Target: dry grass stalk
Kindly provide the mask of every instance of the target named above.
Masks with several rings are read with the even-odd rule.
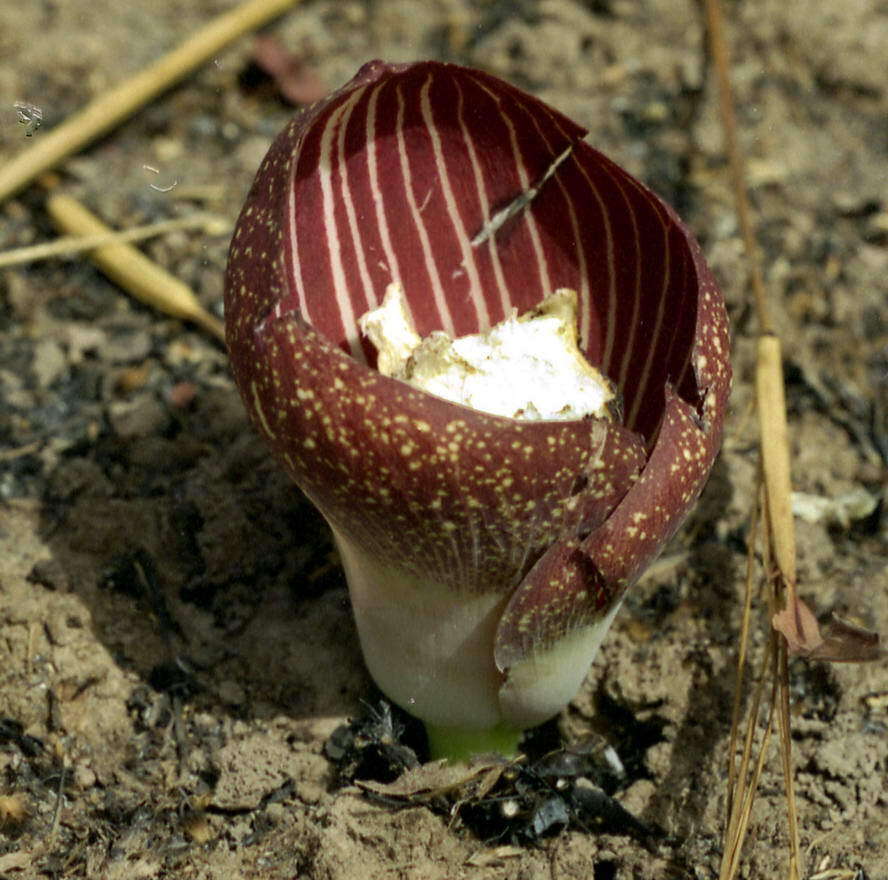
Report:
[[[762,659],[747,717],[748,721],[743,736],[743,750],[738,764],[737,752],[742,720],[742,697],[747,663],[753,594],[758,582],[755,556],[757,535],[759,530],[759,511],[757,503],[750,515],[751,526],[747,557],[744,605],[737,664],[737,682],[735,688],[728,756],[728,812],[723,853],[719,876],[720,880],[731,880],[738,872],[755,793],[764,763],[773,726],[774,706],[773,681],[767,721],[759,746],[758,756],[753,765],[753,744],[765,687],[768,682],[767,671],[772,665],[776,641],[773,637],[769,640],[766,652]]]
[[[52,241],[0,252],[0,268],[32,263],[49,259],[69,257],[110,244],[132,243],[182,230],[197,229],[209,235],[220,235],[230,231],[230,223],[219,216],[203,213],[198,213],[190,216],[158,222],[98,236],[63,236]]]
[[[746,190],[744,163],[737,139],[728,50],[724,36],[719,0],[706,0],[707,22],[718,84],[721,114],[735,200],[760,329],[756,375],[756,392],[759,421],[766,529],[763,542],[766,560],[773,563],[772,590],[770,601],[773,621],[784,602],[797,618],[795,535],[791,509],[790,461],[780,341],[774,332],[761,272]],[[729,792],[729,818],[721,880],[736,876],[756,786],[764,761],[775,709],[778,717],[787,802],[790,852],[787,873],[788,880],[798,880],[801,865],[792,766],[788,687],[787,644],[771,630],[768,655],[772,658],[771,675],[772,687],[768,724],[749,789],[732,788]],[[751,742],[758,715],[757,698],[747,723],[747,745]],[[739,718],[734,714],[731,741],[735,740]],[[763,687],[767,674],[764,669],[758,686]],[[743,655],[749,628],[743,634]],[[748,757],[744,748],[744,766],[748,766]],[[754,532],[750,533],[750,543],[754,544]],[[748,578],[747,594],[751,586]]]
[[[114,243],[101,246],[91,251],[89,257],[102,271],[136,298],[150,306],[174,317],[193,322],[224,343],[224,328],[221,321],[207,312],[189,287],[152,261],[130,244]],[[101,220],[72,197],[61,194],[53,194],[47,199],[46,208],[56,225],[68,234],[86,236],[106,236],[113,233]]]
[[[148,67],[98,97],[78,113],[45,135],[41,135],[34,145],[0,167],[0,203],[22,189],[42,174],[108,131],[205,62],[241,35],[254,30],[293,6],[298,0],[248,0],[216,19]]]

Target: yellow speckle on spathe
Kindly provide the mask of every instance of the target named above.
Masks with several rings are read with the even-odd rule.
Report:
[[[253,407],[257,417],[264,432],[272,439],[276,439],[276,435],[272,430],[269,425],[261,405],[259,394],[258,384],[254,381],[250,385],[253,399]]]
[[[431,431],[431,427],[426,421],[422,420],[414,420],[414,425],[417,430],[423,433],[427,433]]]

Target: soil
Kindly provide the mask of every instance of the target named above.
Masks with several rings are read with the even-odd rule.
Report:
[[[677,0],[346,2],[316,0],[297,8],[269,28],[301,61],[305,87],[340,85],[367,59],[441,58],[481,67],[531,90],[590,128],[589,140],[674,203],[698,236],[727,296],[734,334],[735,389],[724,450],[693,517],[628,599],[579,695],[552,729],[572,745],[603,736],[631,770],[612,790],[623,809],[663,834],[651,845],[619,828],[553,830],[537,839],[490,839],[425,804],[398,804],[341,781],[324,748],[333,731],[379,699],[361,662],[344,582],[325,524],[272,461],[246,421],[220,346],[198,331],[131,301],[85,260],[57,260],[0,271],[0,877],[418,879],[717,877],[726,793],[726,762],[748,534],[757,468],[751,382],[756,328],[722,150],[715,89],[699,5]],[[833,502],[855,491],[872,502],[797,519],[802,596],[823,615],[836,611],[884,633],[888,628],[888,521],[886,513],[888,378],[888,203],[886,193],[888,11],[882,2],[751,1],[728,5],[741,139],[746,150],[764,273],[785,347],[795,487]],[[205,208],[233,220],[266,147],[293,111],[251,64],[252,40],[244,39],[64,166],[64,187],[111,223],[126,228]],[[888,879],[888,669],[885,664],[831,666],[792,662],[794,766],[805,877]],[[31,145],[12,105],[23,100],[41,108],[45,131],[233,5],[228,0],[93,2],[0,5],[0,155],[6,158]],[[143,246],[219,315],[228,237],[179,232]],[[786,858],[787,827],[779,761],[773,752],[753,811],[742,877],[780,877]],[[0,250],[45,240],[54,234],[35,188],[0,206]],[[756,618],[754,657],[766,639],[764,617]]]

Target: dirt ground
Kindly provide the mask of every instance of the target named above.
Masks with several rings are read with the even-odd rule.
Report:
[[[728,298],[735,341],[735,388],[725,447],[695,514],[626,603],[581,693],[557,723],[570,744],[603,734],[624,757],[634,746],[603,721],[602,706],[655,730],[615,795],[625,809],[665,834],[649,847],[629,835],[574,828],[534,841],[485,838],[422,805],[399,809],[340,784],[323,748],[334,729],[378,698],[361,662],[342,575],[322,519],[283,476],[247,424],[219,344],[130,300],[85,261],[59,260],[0,271],[0,878],[273,878],[403,880],[716,877],[721,846],[727,745],[748,526],[757,463],[751,387],[755,327],[722,151],[714,87],[698,5],[684,0],[448,0],[442,3],[317,1],[295,9],[270,28],[328,88],[343,83],[368,59],[445,58],[486,69],[536,93],[590,128],[590,140],[672,202],[697,234]],[[888,528],[886,486],[888,387],[888,199],[886,195],[888,6],[871,0],[763,2],[728,3],[741,127],[766,276],[785,344],[796,489],[820,499],[858,498],[855,504],[816,506],[798,522],[802,595],[823,614],[836,611],[888,632]],[[207,208],[233,221],[264,150],[292,112],[250,66],[251,40],[244,39],[65,166],[65,189],[122,228]],[[888,667],[792,665],[795,768],[805,877],[888,879]],[[46,130],[231,6],[229,0],[76,1],[0,5],[0,161],[31,145],[12,102],[37,104]],[[144,245],[147,253],[187,282],[218,315],[228,237],[181,232]],[[774,754],[752,817],[744,877],[779,877],[787,840],[780,768]],[[46,240],[54,233],[34,189],[0,206],[0,250]]]

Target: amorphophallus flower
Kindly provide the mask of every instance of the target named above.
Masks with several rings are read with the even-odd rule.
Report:
[[[489,74],[435,61],[393,66],[373,61],[342,88],[294,118],[264,159],[236,226],[226,279],[226,328],[234,376],[250,416],[290,475],[327,518],[342,558],[365,662],[384,694],[426,723],[433,753],[451,755],[494,748],[513,752],[521,731],[554,715],[574,697],[625,593],[677,528],[699,494],[718,449],[730,380],[724,302],[694,240],[671,209],[635,179],[582,140],[586,131],[544,103]],[[574,382],[572,377],[536,382],[534,368],[550,370],[546,354],[526,351],[491,368],[502,391],[526,388],[529,404],[507,412],[477,410],[474,397],[449,399],[411,382],[418,340],[461,364],[463,379],[485,370],[453,353],[486,341],[494,348],[518,326],[517,348],[547,347],[527,324],[560,313],[556,334],[599,376],[604,406],[575,412],[568,404],[545,408],[550,390]]]

